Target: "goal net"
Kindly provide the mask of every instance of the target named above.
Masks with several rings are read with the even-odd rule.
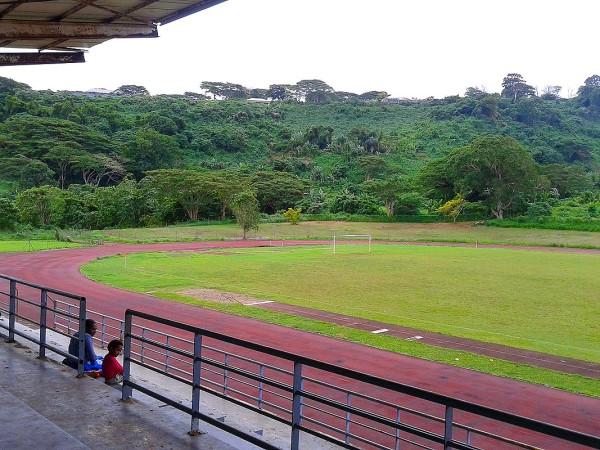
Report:
[[[370,234],[346,234],[342,235],[333,235],[333,252],[335,255],[337,246],[338,245],[343,242],[356,240],[361,242],[356,242],[355,244],[363,243],[364,242],[368,242],[368,252],[371,253],[371,246],[372,238]]]

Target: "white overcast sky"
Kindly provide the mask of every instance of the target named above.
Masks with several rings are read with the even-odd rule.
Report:
[[[600,0],[229,0],[209,9],[159,28],[159,38],[113,40],[90,49],[83,64],[1,67],[0,75],[26,83],[35,89],[67,90],[112,89],[128,84],[143,85],[153,94],[176,94],[188,91],[199,92],[201,81],[226,81],[252,88],[267,88],[271,84],[293,84],[302,79],[321,79],[339,91],[359,93],[371,90],[386,91],[393,96],[422,98],[464,94],[467,87],[483,87],[489,92],[500,92],[502,80],[508,73],[520,73],[529,84],[540,89],[548,85],[562,85],[561,96],[573,96],[588,76],[600,73],[598,22],[600,15]]]

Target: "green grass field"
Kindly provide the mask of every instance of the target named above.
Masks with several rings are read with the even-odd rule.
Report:
[[[4,241],[0,240],[0,252],[26,252],[37,251],[61,248],[78,247],[83,245],[76,243],[61,242],[54,240],[33,240],[29,241],[25,240],[8,240]]]
[[[285,223],[262,223],[258,231],[249,233],[250,239],[282,240],[305,239],[332,239],[333,235],[350,234],[371,234],[374,240],[421,242],[426,241],[521,245],[600,248],[600,233],[579,231],[523,229],[475,226],[471,223],[436,223],[428,224],[406,223],[317,222],[302,222],[295,226]],[[240,229],[235,223],[220,225],[175,226],[170,227],[106,230],[101,232],[106,240],[126,242],[158,242],[163,241],[237,239],[241,237]]]
[[[473,248],[374,245],[370,255],[364,245],[343,245],[333,254],[330,246],[267,248],[199,252],[128,254],[126,265],[123,257],[102,258],[81,268],[85,275],[100,282],[177,301],[194,304],[357,342],[397,352],[493,374],[551,386],[600,398],[600,381],[503,361],[459,351],[442,349],[404,340],[232,303],[218,303],[190,297],[181,292],[189,289],[208,288],[231,293],[236,293],[428,330],[596,362],[600,362],[600,328],[597,319],[600,308],[600,281],[597,276],[600,260],[597,255],[554,253],[539,251]]]
[[[329,247],[296,247],[226,251],[218,253],[157,253],[129,255],[127,268],[114,266],[123,264],[122,258],[101,259],[84,268],[85,275],[102,282],[141,292],[154,291],[154,295],[169,297],[188,289],[205,288],[251,295],[256,297],[431,331],[596,362],[600,362],[600,325],[597,319],[600,311],[600,256],[500,249],[374,245],[372,254],[367,253],[366,246],[345,246],[334,255]]]

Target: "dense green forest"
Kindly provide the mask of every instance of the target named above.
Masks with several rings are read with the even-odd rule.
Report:
[[[453,220],[468,217],[482,219],[526,218],[544,222],[559,218],[586,220],[600,218],[600,76],[592,75],[583,82],[575,98],[561,99],[559,86],[547,86],[540,95],[518,74],[507,74],[500,95],[469,87],[463,96],[422,99],[394,99],[379,91],[357,94],[335,91],[321,80],[303,80],[294,85],[273,85],[266,89],[250,89],[229,83],[202,82],[204,93],[150,96],[142,86],[125,86],[105,95],[68,92],[35,91],[23,83],[0,77],[0,230],[22,226],[97,228],[149,225],[201,219],[222,219],[232,215],[230,204],[242,193],[252,193],[262,214],[275,214],[296,207],[309,214],[346,215],[350,214],[413,217],[445,216]]]

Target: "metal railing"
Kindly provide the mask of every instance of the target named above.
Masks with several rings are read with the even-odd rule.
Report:
[[[600,438],[433,393],[246,341],[128,309],[124,320],[87,310],[85,298],[43,286],[0,275],[0,311],[9,314],[8,328],[9,341],[18,335],[38,344],[40,357],[44,357],[46,348],[73,360],[77,359],[46,339],[46,331],[50,329],[70,338],[74,330],[84,337],[85,318],[94,318],[100,326],[96,339],[103,348],[110,339],[120,338],[125,340],[123,398],[128,398],[135,389],[191,415],[191,434],[198,433],[200,420],[223,429],[260,447],[270,449],[278,448],[256,435],[244,432],[200,411],[201,391],[285,425],[289,430],[290,449],[299,449],[301,432],[347,448],[399,449],[404,448],[442,448],[446,449],[509,448],[531,449],[545,447],[544,443],[561,441],[566,449],[575,444],[600,449]],[[191,388],[191,407],[171,398],[168,390],[139,384],[129,376],[136,364]],[[19,331],[15,325],[17,320],[39,325],[38,339]],[[83,339],[80,339],[78,373],[83,374]]]
[[[198,433],[199,419],[212,424],[263,448],[277,448],[262,439],[229,426],[199,411],[201,391],[217,396],[288,426],[290,431],[290,449],[300,449],[300,431],[346,448],[399,449],[403,444],[415,448],[473,449],[484,448],[538,448],[549,442],[563,440],[565,446],[576,444],[596,448],[600,447],[600,438],[417,388],[242,340],[216,332],[183,324],[138,311],[127,310],[125,318],[124,376],[123,399],[129,398],[134,388],[191,415],[191,434]],[[191,407],[168,397],[166,392],[156,392],[130,379],[132,367],[137,365],[179,381],[191,387]],[[479,423],[477,428],[464,424],[473,421]],[[525,435],[530,441],[521,443]]]
[[[86,299],[80,296],[10,277],[0,274],[0,309],[9,315],[8,327],[0,323],[0,328],[8,329],[8,342],[14,342],[15,334],[38,345],[39,349],[38,358],[45,358],[47,349],[77,362],[78,376],[83,376],[84,370]],[[54,345],[46,339],[48,328],[70,338],[73,336],[54,328],[57,318],[72,323],[78,332],[79,340],[78,357],[72,356],[61,347]],[[39,325],[39,331],[37,338],[21,331],[16,326],[17,319]],[[56,300],[51,296],[72,300],[68,310],[56,309]],[[48,305],[53,303],[54,307]]]

